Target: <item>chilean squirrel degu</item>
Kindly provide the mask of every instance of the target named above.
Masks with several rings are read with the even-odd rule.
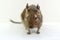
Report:
[[[43,18],[42,14],[41,13],[40,7],[37,3],[37,5],[33,5],[33,4],[29,6],[27,2],[26,7],[21,14],[21,16],[22,22],[16,22],[12,20],[9,20],[13,23],[19,24],[23,23],[25,26],[25,27],[27,30],[28,31],[27,34],[31,34],[30,29],[32,29],[36,27],[37,28],[37,32],[35,33],[39,34],[39,32],[40,34],[39,29],[41,29]]]

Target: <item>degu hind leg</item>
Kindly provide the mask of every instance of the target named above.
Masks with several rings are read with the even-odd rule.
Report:
[[[40,34],[40,30],[39,32],[40,28],[40,26],[37,27],[37,32],[35,33]]]
[[[30,31],[28,23],[24,21],[25,28],[27,32],[27,34],[31,34]]]
[[[37,32],[35,33],[40,34],[40,30],[41,26],[39,25],[38,24],[37,31]]]
[[[31,34],[30,29],[29,27],[25,28],[27,29],[27,34]]]
[[[41,23],[37,25],[37,34],[40,34],[40,29],[42,25],[42,23]]]

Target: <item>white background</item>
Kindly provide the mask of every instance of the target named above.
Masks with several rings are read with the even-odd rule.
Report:
[[[50,40],[48,39],[52,40],[55,39],[53,40],[57,39],[56,40],[60,39],[60,0],[0,0],[0,40],[6,40],[4,39],[9,40]],[[43,15],[43,24],[41,30],[41,34],[37,35],[38,34],[33,34],[29,36],[28,36],[24,30],[25,30],[23,25],[21,24],[14,24],[9,22],[10,19],[12,19],[16,21],[21,21],[21,17],[20,16],[27,3],[30,5],[33,4],[37,5],[38,3],[40,6],[40,8]]]

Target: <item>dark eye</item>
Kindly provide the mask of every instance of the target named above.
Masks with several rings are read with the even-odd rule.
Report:
[[[27,11],[30,12],[30,10]]]

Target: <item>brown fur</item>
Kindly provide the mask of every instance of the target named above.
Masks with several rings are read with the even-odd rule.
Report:
[[[34,28],[36,24],[37,29],[38,27],[37,33],[39,33],[39,29],[41,28],[42,22],[42,18],[43,18],[41,13],[39,5],[36,6],[34,5],[27,6],[29,5],[27,4],[25,9],[23,11],[21,15],[22,21],[26,27],[27,31],[28,29],[28,34],[30,34],[30,28]]]

